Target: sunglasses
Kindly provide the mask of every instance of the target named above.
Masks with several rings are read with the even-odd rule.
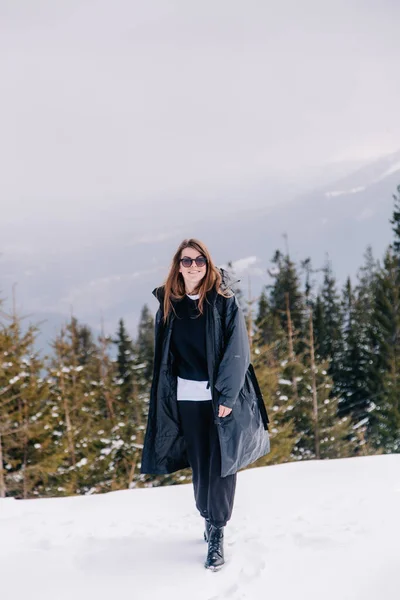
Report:
[[[191,267],[193,262],[195,262],[196,266],[199,267],[204,267],[207,263],[207,259],[203,256],[200,255],[194,259],[193,259],[189,257],[184,257],[180,259],[181,264],[182,263],[183,267],[187,268]]]

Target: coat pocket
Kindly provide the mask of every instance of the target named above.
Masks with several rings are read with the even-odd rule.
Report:
[[[239,396],[241,398],[241,402],[247,402],[253,411],[254,412],[257,401],[257,397],[256,394],[249,371],[246,372],[244,385],[240,391]]]

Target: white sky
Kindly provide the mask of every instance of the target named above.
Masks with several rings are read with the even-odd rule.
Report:
[[[400,4],[395,0],[324,0],[273,0],[134,1],[130,0],[35,0],[0,0],[0,162],[1,166],[0,191],[2,217],[23,218],[45,210],[48,214],[83,213],[113,204],[136,203],[140,213],[150,209],[144,200],[152,199],[153,207],[175,193],[186,193],[258,178],[266,174],[334,160],[375,157],[399,147],[400,131],[398,64],[400,57]]]

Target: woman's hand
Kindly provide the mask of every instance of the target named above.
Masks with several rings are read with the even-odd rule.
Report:
[[[229,415],[232,411],[232,409],[227,407],[223,405],[219,405],[219,411],[218,416],[221,417],[225,417]]]

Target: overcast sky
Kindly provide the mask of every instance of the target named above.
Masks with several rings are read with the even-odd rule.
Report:
[[[139,211],[149,210],[144,198],[157,202],[181,190],[201,190],[256,179],[267,173],[284,171],[335,160],[374,157],[400,148],[400,68],[400,3],[396,0],[288,0],[204,0],[158,1],[112,0],[0,0],[0,162],[1,166],[0,193],[2,219],[22,218],[44,209],[50,214],[84,213],[115,201],[137,203]]]

